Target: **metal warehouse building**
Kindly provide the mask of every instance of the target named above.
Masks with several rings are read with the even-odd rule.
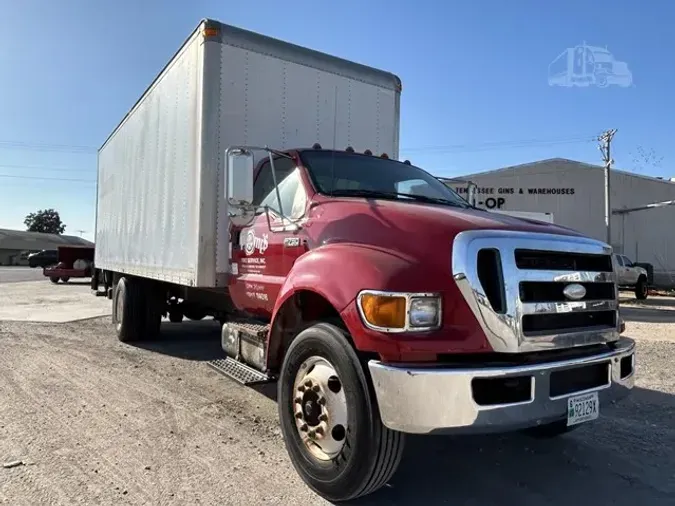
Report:
[[[56,249],[60,246],[93,246],[93,243],[85,239],[74,236],[50,234],[12,230],[6,229],[0,229],[0,265],[27,265],[26,252],[30,252],[43,250]]]
[[[556,158],[468,175],[445,182],[466,197],[466,181],[476,183],[476,204],[480,207],[503,210],[552,213],[554,222],[577,230],[589,236],[605,241],[607,237],[605,222],[605,180],[603,167],[561,158]],[[611,243],[616,253],[626,254],[633,262],[646,262],[654,265],[654,283],[663,286],[675,286],[675,205],[635,211],[627,210],[657,202],[675,200],[675,181],[643,176],[613,169],[610,180],[612,216],[611,221]]]

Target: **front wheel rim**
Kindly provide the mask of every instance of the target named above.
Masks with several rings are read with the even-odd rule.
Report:
[[[341,452],[345,443],[348,426],[348,408],[343,384],[335,368],[327,359],[317,356],[313,356],[304,361],[301,365],[296,376],[293,387],[292,409],[299,437],[310,454],[319,460],[328,461],[335,459]]]

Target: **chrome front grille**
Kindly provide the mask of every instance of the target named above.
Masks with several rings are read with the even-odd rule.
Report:
[[[477,230],[463,232],[457,235],[453,244],[452,273],[460,290],[482,327],[495,351],[513,353],[562,348],[602,343],[619,340],[618,295],[610,246],[590,238],[509,231]],[[584,296],[572,299],[564,292],[569,285]]]

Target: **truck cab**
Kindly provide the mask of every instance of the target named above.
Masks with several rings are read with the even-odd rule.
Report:
[[[248,177],[234,174],[228,193],[233,217],[247,217],[232,229],[232,250],[229,294],[236,309],[252,319],[223,325],[223,348],[231,361],[240,360],[278,381],[280,417],[287,447],[304,479],[328,498],[337,492],[315,477],[317,462],[331,462],[344,451],[349,431],[376,433],[368,465],[389,466],[399,458],[404,434],[481,433],[524,429],[536,436],[555,437],[597,417],[601,406],[627,395],[634,383],[634,341],[623,337],[611,247],[565,227],[476,209],[427,172],[409,163],[374,155],[314,148],[274,153],[257,167],[251,188],[237,185]],[[376,446],[386,443],[393,447],[380,458]],[[350,410],[366,409],[364,420]]]
[[[647,270],[631,261],[626,255],[614,254],[614,258],[616,266],[617,278],[617,282],[620,288],[633,290],[637,299],[642,300],[646,299],[649,293],[648,278],[648,274]]]

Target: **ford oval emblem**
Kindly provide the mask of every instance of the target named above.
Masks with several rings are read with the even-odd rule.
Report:
[[[563,293],[567,299],[576,301],[581,299],[585,297],[586,293],[585,287],[579,284],[576,283],[567,285],[563,290]]]

